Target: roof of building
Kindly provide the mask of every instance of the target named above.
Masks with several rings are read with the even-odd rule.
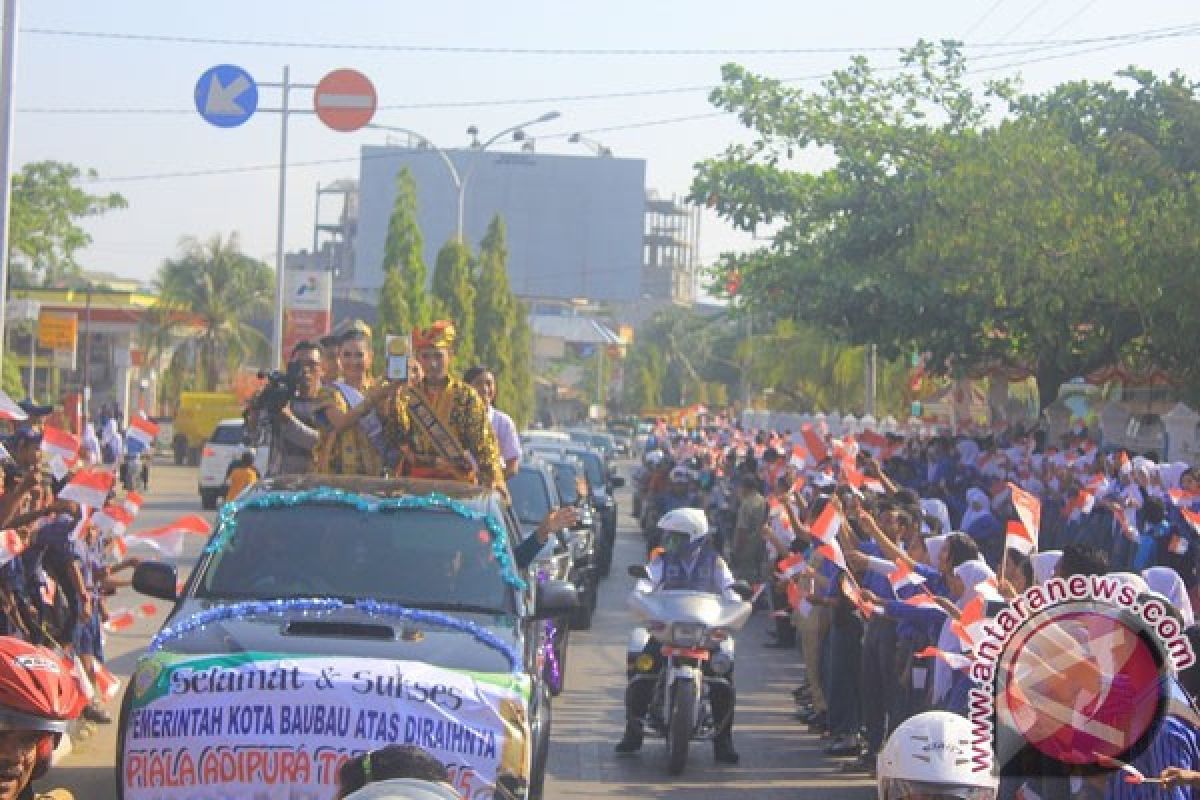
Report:
[[[531,331],[538,336],[561,339],[570,343],[595,344],[620,344],[621,340],[618,334],[603,324],[591,318],[579,316],[531,315],[529,319]]]

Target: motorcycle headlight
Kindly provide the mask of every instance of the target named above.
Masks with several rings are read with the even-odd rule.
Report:
[[[577,560],[588,554],[592,547],[592,533],[585,531],[583,532],[575,532],[570,541],[570,546],[572,557]]]
[[[706,628],[703,624],[695,623],[675,623],[672,627],[672,633],[671,638],[673,642],[679,646],[686,647],[697,647],[701,645],[705,638]]]
[[[715,675],[726,675],[733,669],[733,658],[727,653],[718,649],[713,655],[709,662],[710,668]]]

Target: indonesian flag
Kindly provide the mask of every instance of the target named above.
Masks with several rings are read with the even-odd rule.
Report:
[[[806,447],[814,463],[819,463],[829,457],[829,453],[825,443],[820,436],[814,430],[810,424],[804,424],[801,429],[801,434],[804,439]]]
[[[913,572],[906,562],[897,562],[895,568],[888,575],[888,579],[894,591],[898,594],[901,589],[909,587],[917,587],[926,583],[925,578],[917,573]]]
[[[832,503],[827,503],[810,528],[812,535],[826,545],[836,542],[836,537],[842,523],[842,515]]]
[[[1032,535],[1023,523],[1017,520],[1011,520],[1007,522],[1006,539],[1006,548],[1014,549],[1027,556],[1038,549],[1037,534]]]
[[[1174,488],[1169,491],[1169,495],[1173,503],[1177,506],[1181,508],[1189,507],[1200,501],[1200,493],[1186,491],[1181,488]]]
[[[796,469],[802,469],[806,468],[810,460],[810,454],[806,448],[799,444],[793,446],[789,464]]]
[[[1132,542],[1136,543],[1140,540],[1134,519],[1135,509],[1123,505],[1116,508],[1115,518],[1124,536]]]
[[[28,415],[4,392],[0,390],[0,420],[5,420],[17,422],[28,420]]]
[[[1106,476],[1102,473],[1098,473],[1091,478],[1087,484],[1087,489],[1094,494],[1100,493],[1107,488],[1108,480]]]
[[[835,564],[842,570],[848,570],[842,550],[838,542],[835,540],[829,543],[821,545],[816,551],[827,560]]]
[[[855,490],[861,490],[866,480],[863,473],[854,467],[852,463],[843,463],[841,472],[843,481]]]
[[[1005,599],[999,591],[997,577],[991,577],[973,587],[976,592],[986,602],[1005,602]]]
[[[1090,514],[1094,507],[1095,497],[1091,492],[1085,489],[1079,489],[1069,502],[1064,506],[1063,513],[1068,521],[1077,519],[1083,515]]]
[[[1012,503],[1019,519],[1036,544],[1038,534],[1040,530],[1041,502],[1036,496],[1026,491],[1019,486],[1010,482],[1008,485],[1011,491]]]
[[[136,516],[143,504],[143,498],[138,492],[131,491],[126,493],[120,504],[131,514]]]
[[[170,556],[177,557],[182,556],[184,535],[208,536],[211,532],[211,526],[202,516],[191,514],[182,517],[167,525],[152,529],[142,531],[126,537],[128,544],[144,544]]]
[[[934,610],[945,614],[945,609],[937,603],[932,595],[924,593],[918,593],[900,601],[912,607],[921,609]]]
[[[23,552],[27,546],[25,542],[14,529],[6,529],[0,532],[0,566],[6,565]]]
[[[863,617],[868,619],[880,610],[870,602],[863,598],[860,587],[847,580],[842,583],[842,591],[845,597],[862,613]]]
[[[797,477],[792,486],[791,491],[795,494],[800,494],[806,486],[807,480],[802,476]]]
[[[1187,538],[1174,533],[1168,543],[1168,549],[1170,553],[1181,556],[1186,554],[1189,548],[1189,543]]]
[[[960,613],[959,619],[952,621],[951,629],[965,649],[973,648],[974,644],[971,628],[977,623],[984,619],[985,601],[983,596],[978,594],[969,601]]]
[[[120,690],[121,683],[119,678],[114,675],[101,663],[97,661],[95,664],[95,688],[100,698],[104,702],[108,702],[116,698]]]
[[[921,651],[914,653],[914,658],[937,658],[947,664],[951,669],[965,672],[969,670],[973,662],[970,657],[961,653],[953,653],[944,651],[932,646],[927,646]]]
[[[865,431],[857,435],[857,442],[862,449],[868,451],[876,459],[882,462],[890,455],[890,444],[887,437],[874,431]]]
[[[134,515],[122,506],[109,504],[94,514],[91,520],[102,533],[113,536],[120,536],[133,521]]]
[[[126,432],[127,436],[140,442],[147,447],[152,447],[159,431],[159,426],[149,420],[136,415],[130,421]]]
[[[57,457],[68,467],[74,465],[78,459],[81,443],[79,437],[67,431],[52,426],[44,425],[42,431],[41,451],[46,452],[50,459]]]
[[[76,473],[59,494],[60,499],[68,499],[93,508],[103,507],[112,488],[115,478],[114,473],[99,469],[85,469]]]
[[[792,554],[778,563],[778,573],[781,578],[787,579],[804,571],[806,566],[806,562],[801,554]]]

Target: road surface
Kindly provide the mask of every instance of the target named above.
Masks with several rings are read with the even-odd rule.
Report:
[[[829,760],[819,752],[823,743],[793,720],[790,691],[796,684],[799,664],[796,653],[762,648],[766,620],[757,614],[738,638],[737,675],[738,693],[736,744],[743,758],[736,768],[714,764],[710,744],[694,743],[685,774],[672,780],[665,774],[663,741],[648,738],[640,754],[618,758],[611,749],[622,732],[625,646],[631,624],[623,603],[632,583],[624,566],[637,562],[644,548],[629,513],[629,493],[618,492],[623,513],[612,575],[604,581],[592,631],[572,633],[567,665],[567,688],[554,704],[554,723],[545,798],[647,798],[701,800],[778,800],[794,798],[865,800],[874,796],[874,782],[862,776],[845,776],[838,770],[843,760]],[[89,734],[53,772],[44,786],[62,786],[87,799],[114,797],[115,725],[89,727]],[[161,526],[182,514],[199,511],[195,469],[156,465],[151,487],[137,527]],[[153,618],[139,620],[131,629],[107,635],[109,667],[124,680],[165,615],[167,603],[154,601],[160,610]],[[110,607],[135,607],[146,599],[125,590],[110,602]],[[183,571],[193,563],[202,545],[197,540],[178,561]]]

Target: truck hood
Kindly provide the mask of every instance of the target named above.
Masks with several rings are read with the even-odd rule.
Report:
[[[169,640],[163,647],[164,652],[182,655],[214,655],[253,652],[299,655],[326,655],[416,661],[456,670],[506,674],[512,670],[505,654],[465,631],[371,615],[354,608],[343,608],[332,612],[272,614],[216,622]],[[516,618],[508,614],[442,613],[473,623],[488,631],[521,654],[523,649]],[[185,602],[164,627],[217,605],[192,599]]]

